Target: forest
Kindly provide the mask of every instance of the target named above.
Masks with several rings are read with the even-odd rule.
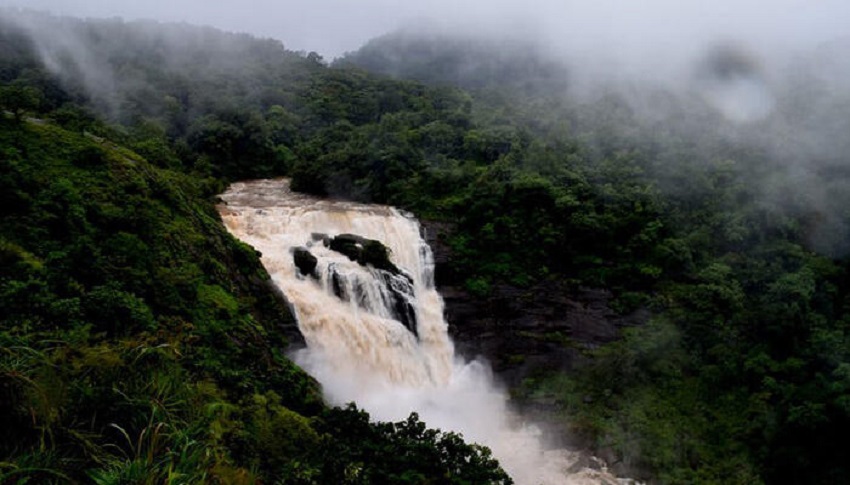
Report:
[[[554,284],[611,291],[616,312],[645,309],[652,317],[606,345],[583,348],[580,366],[533,375],[511,392],[518,403],[548,402],[553,421],[591,450],[605,450],[627,475],[652,483],[842,483],[850,481],[844,437],[850,429],[850,288],[847,154],[850,92],[836,89],[829,66],[804,71],[781,87],[771,116],[739,127],[695,94],[649,89],[629,96],[615,89],[590,97],[569,97],[569,70],[532,51],[432,36],[389,34],[330,64],[317,54],[288,51],[280,42],[185,25],[68,18],[0,9],[0,404],[0,483],[512,483],[486,449],[452,433],[428,429],[415,415],[400,423],[373,423],[357,408],[327,408],[316,382],[285,357],[287,342],[297,338],[291,313],[272,285],[254,250],[229,236],[214,209],[217,195],[233,180],[288,176],[295,191],[398,206],[424,219],[454,224],[445,242],[452,254],[447,270],[474,298],[485,300],[501,285]]]

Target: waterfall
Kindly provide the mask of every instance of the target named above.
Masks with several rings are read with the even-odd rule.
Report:
[[[400,421],[414,411],[431,427],[460,432],[466,440],[487,445],[518,484],[599,483],[600,478],[611,481],[611,475],[591,469],[567,476],[566,470],[576,463],[577,456],[562,450],[543,450],[537,429],[524,425],[508,410],[506,393],[495,385],[488,365],[478,361],[466,362],[455,355],[443,315],[443,302],[434,285],[434,264],[431,250],[422,239],[418,222],[410,215],[391,207],[321,199],[291,192],[286,178],[235,183],[222,195],[221,216],[230,232],[262,253],[262,262],[292,307],[307,345],[293,359],[321,383],[326,400],[338,406],[353,401],[380,421]],[[387,249],[391,262],[381,268],[358,259],[358,255],[382,246]]]

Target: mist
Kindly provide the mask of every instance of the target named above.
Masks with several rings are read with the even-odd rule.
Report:
[[[827,43],[850,39],[850,4],[839,0],[812,1],[780,0],[769,4],[756,0],[710,2],[655,0],[641,2],[536,0],[519,4],[505,0],[452,2],[448,0],[412,3],[371,0],[356,3],[336,0],[274,2],[270,0],[204,2],[200,0],[133,2],[126,0],[107,2],[96,0],[0,0],[0,7],[19,7],[78,17],[140,19],[208,25],[220,29],[280,40],[288,50],[319,53],[327,62],[356,50],[377,36],[400,30],[501,40],[502,44],[533,45],[552,59],[571,66],[573,95],[590,86],[651,82],[673,88],[694,82],[694,74],[713,76],[705,68],[706,59],[722,48],[738,50],[726,57],[749,57],[750,71],[733,73],[702,85],[706,99],[740,122],[764,117],[772,102],[766,83],[793,60],[808,56]],[[85,56],[71,44],[67,50]]]
[[[675,59],[643,56],[661,51],[668,54],[682,55],[716,39],[736,39],[768,49],[788,50],[847,35],[850,5],[840,0],[809,2],[798,0],[780,0],[768,3],[756,0],[704,2],[693,1],[651,0],[642,2],[537,0],[519,3],[504,0],[455,2],[448,0],[415,3],[378,0],[351,2],[336,0],[291,0],[283,2],[264,0],[207,2],[200,0],[153,0],[143,3],[121,0],[106,2],[98,0],[0,0],[0,6],[17,6],[79,17],[122,17],[128,20],[145,19],[210,25],[222,29],[281,39],[289,49],[315,51],[330,59],[356,49],[371,38],[410,24],[431,21],[457,30],[538,37],[552,48],[587,56],[607,55],[628,64],[667,64]]]
[[[447,0],[417,4],[372,0],[357,3],[244,1],[98,2],[90,0],[0,0],[0,7],[27,7],[75,17],[92,17],[129,38],[137,53],[120,52],[118,62],[108,56],[115,53],[60,19],[47,25],[25,14],[11,19],[27,33],[45,68],[86,94],[100,113],[129,127],[140,120],[160,122],[174,105],[179,113],[160,126],[177,131],[187,140],[204,131],[204,116],[213,112],[227,128],[226,103],[251,106],[259,120],[277,107],[280,120],[294,127],[310,115],[308,106],[297,114],[281,107],[302,92],[264,92],[250,81],[275,86],[286,78],[287,62],[299,63],[305,74],[359,62],[357,56],[371,48],[389,52],[373,70],[396,77],[417,79],[405,67],[416,61],[404,49],[420,44],[468,55],[455,57],[453,71],[426,82],[460,85],[486,106],[492,86],[523,90],[498,127],[532,131],[542,145],[554,138],[576,140],[586,161],[615,160],[622,153],[639,158],[647,177],[667,202],[698,200],[701,194],[684,193],[705,184],[745,185],[745,199],[725,201],[727,212],[751,210],[765,215],[771,230],[792,232],[809,250],[835,258],[850,255],[850,103],[850,4],[844,1],[809,2],[782,0],[769,4],[754,0],[703,3],[666,0],[627,3],[613,1],[451,2]],[[328,371],[325,361],[302,352],[295,360],[325,384],[326,397],[336,405],[355,399],[378,419],[397,420],[416,408],[431,426],[463,430],[471,440],[502,441],[495,423],[517,418],[486,365],[454,361],[457,379],[440,392],[382,393],[349,385],[356,379]],[[225,96],[202,96],[197,85],[233,81]],[[166,70],[182,71],[166,94],[157,84]],[[737,231],[736,220],[724,220],[707,231]],[[501,77],[503,64],[512,68],[518,82]],[[206,25],[232,32],[227,35],[183,24]],[[242,49],[263,53],[243,64]],[[133,64],[138,52],[156,67]],[[716,166],[733,175],[711,180]],[[534,160],[520,160],[520,168],[535,171]],[[243,32],[266,39],[260,49]],[[435,75],[424,63],[418,71]],[[238,153],[251,161],[252,153]]]
[[[850,164],[847,120],[850,31],[850,4],[839,0],[812,2],[781,0],[767,6],[761,1],[683,2],[660,0],[626,3],[609,0],[593,2],[540,0],[529,2],[452,2],[445,0],[416,4],[372,0],[354,3],[326,0],[317,2],[254,0],[250,2],[151,1],[143,4],[127,1],[103,2],[91,0],[0,0],[0,7],[24,7],[79,17],[115,17],[199,24],[276,39],[290,50],[317,52],[328,60],[342,57],[387,32],[411,32],[418,35],[482,39],[514,57],[530,51],[551,63],[567,88],[555,94],[574,104],[591,103],[612,93],[628,105],[635,119],[656,124],[685,138],[704,137],[705,132],[763,153],[777,174],[796,180],[792,193],[771,183],[771,177],[747,181],[757,186],[765,205],[793,214],[809,213],[816,222],[809,230],[810,246],[820,252],[838,257],[850,251],[850,228],[842,221],[848,185],[844,176]],[[116,117],[121,117],[113,95],[115,72],[77,38],[61,29],[50,31],[24,22],[47,68],[81,80],[88,92]],[[186,59],[171,51],[164,56],[167,62],[185,63]],[[196,35],[190,42],[203,46],[205,37]],[[542,89],[560,89],[559,83],[548,83]],[[175,36],[168,45],[177,46],[183,41]],[[458,66],[468,72],[474,65]]]

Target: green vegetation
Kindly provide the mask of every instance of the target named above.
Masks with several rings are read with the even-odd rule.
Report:
[[[846,237],[846,144],[822,137],[847,121],[847,94],[824,94],[824,81],[811,76],[779,89],[775,115],[757,124],[733,127],[702,101],[664,92],[634,93],[638,105],[652,102],[654,112],[647,117],[615,89],[605,95],[576,101],[551,88],[544,73],[558,71],[533,53],[513,53],[498,44],[477,44],[406,34],[396,34],[374,41],[339,63],[369,66],[376,71],[441,85],[453,82],[452,73],[502,72],[507,86],[493,86],[487,77],[460,80],[472,90],[471,125],[442,147],[424,172],[413,173],[392,201],[459,222],[452,242],[458,274],[468,275],[467,288],[474,294],[486,294],[495,283],[525,284],[550,279],[612,289],[623,312],[643,305],[655,315],[648,326],[626,330],[623,340],[586,352],[586,362],[569,374],[553,373],[529,379],[514,393],[528,401],[555,402],[566,432],[582,438],[621,470],[662,483],[838,483],[849,481],[850,473],[843,456],[850,419],[845,369],[850,361],[850,294]],[[529,68],[529,58],[543,64]]]
[[[459,436],[428,429],[414,415],[402,423],[370,423],[366,414],[355,409],[326,409],[317,383],[285,357],[284,329],[295,325],[288,307],[276,294],[255,250],[229,236],[214,208],[214,196],[226,187],[221,175],[238,168],[245,176],[266,174],[262,168],[227,158],[268,142],[255,140],[251,117],[239,118],[236,132],[202,114],[203,136],[190,128],[182,139],[170,139],[160,120],[142,119],[126,126],[107,119],[97,102],[75,96],[72,83],[45,72],[24,54],[30,46],[22,36],[2,45],[20,55],[3,57],[0,138],[0,364],[0,483],[352,483],[512,483],[485,448],[464,443]],[[123,29],[122,24],[88,25],[77,21],[74,25],[93,34],[108,25]],[[20,102],[19,92],[33,93],[40,103]],[[233,143],[225,151],[224,133]],[[301,57],[280,50],[298,63]],[[50,89],[32,79],[46,80]]]
[[[507,54],[471,73],[463,92],[443,78],[468,57],[385,56],[418,61],[382,70],[405,78],[428,72],[430,85],[375,76],[352,66],[380,54],[380,42],[333,68],[316,56],[288,52],[277,42],[183,26],[35,17],[47,26],[37,47],[7,12],[0,20],[0,309],[0,426],[10,438],[0,442],[0,482],[94,482],[468,483],[509,482],[486,450],[424,427],[415,416],[398,424],[373,424],[357,409],[325,409],[314,382],[284,357],[282,330],[293,318],[272,290],[255,252],[227,235],[213,207],[214,196],[234,179],[289,175],[296,190],[394,204],[426,217],[457,223],[447,242],[453,250],[452,271],[474,295],[485,296],[497,285],[555,281],[613,290],[619,309],[650,308],[652,323],[628,330],[621,341],[588,352],[587,363],[568,376],[558,373],[531,379],[519,390],[525,399],[555,401],[566,429],[633,472],[664,483],[843,483],[850,480],[843,442],[850,428],[850,267],[842,249],[847,214],[824,208],[800,195],[800,177],[755,135],[795,124],[794,112],[811,125],[840,122],[846,95],[820,120],[805,99],[815,91],[780,96],[777,118],[730,136],[721,117],[697,101],[654,94],[665,107],[663,124],[641,116],[616,93],[577,103],[549,91],[558,69],[520,64]],[[840,204],[850,192],[840,170],[847,152],[837,151],[818,166],[824,196]],[[504,88],[479,78],[507,72],[512,79]],[[568,335],[543,334],[539,338],[574,346]],[[52,54],[53,71],[43,67],[38,52]],[[790,158],[808,156],[803,145],[787,149]],[[369,257],[387,259],[376,246]],[[65,45],[88,49],[85,57]]]

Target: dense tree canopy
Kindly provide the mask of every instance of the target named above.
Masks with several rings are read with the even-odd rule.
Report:
[[[571,374],[539,375],[514,391],[524,399],[555,402],[570,431],[639,474],[663,483],[841,483],[850,480],[843,441],[850,428],[850,275],[844,238],[850,225],[840,207],[847,195],[845,142],[802,144],[815,127],[847,127],[847,95],[812,84],[782,91],[774,117],[752,126],[733,127],[700,99],[648,92],[662,116],[645,116],[621,93],[579,100],[565,98],[559,68],[509,50],[494,57],[486,46],[446,55],[458,41],[387,37],[329,68],[318,57],[287,51],[277,42],[182,25],[67,19],[4,11],[0,17],[0,267],[0,426],[15,438],[0,443],[0,480],[116,482],[146,476],[159,483],[177,475],[236,483],[279,478],[286,483],[431,483],[509,482],[485,449],[463,443],[458,436],[428,430],[414,417],[397,424],[372,424],[356,409],[324,410],[314,382],[284,357],[281,331],[293,318],[271,289],[254,251],[228,237],[211,204],[228,180],[287,175],[297,190],[398,205],[423,217],[453,222],[451,269],[472,294],[485,297],[497,283],[520,286],[549,281],[614,290],[620,309],[647,308],[654,314],[650,324],[628,330],[621,340],[588,352],[586,363]],[[458,80],[450,76],[472,54],[483,62]],[[408,79],[396,80],[368,73],[356,65]],[[811,159],[804,171],[790,162]]]
[[[236,100],[212,87],[220,79],[210,75],[207,93],[197,93],[222,101],[213,106],[180,106],[178,73],[165,69],[138,44],[149,37],[134,38],[138,24],[62,21],[79,35],[102,39],[99,48],[112,44],[121,70],[136,72],[121,82],[129,82],[144,74],[160,79],[176,76],[142,95],[118,81],[112,102],[123,106],[117,113],[88,91],[75,91],[75,78],[54,78],[51,72],[16,69],[19,61],[35,54],[22,36],[3,47],[18,53],[3,58],[2,103],[7,113],[0,117],[0,322],[0,426],[5,434],[0,443],[0,483],[378,483],[512,483],[486,448],[464,443],[460,436],[428,429],[414,416],[401,423],[370,423],[367,415],[355,409],[330,410],[322,403],[317,383],[283,355],[294,319],[259,262],[257,252],[229,236],[213,206],[215,195],[224,189],[224,174],[240,177],[281,174],[293,160],[292,146],[305,134],[296,131],[298,116],[280,105],[247,104],[246,110],[228,106]],[[238,37],[245,44],[228,63],[248,52],[268,56],[266,43]],[[188,28],[187,35],[203,35],[235,49],[224,34]],[[303,58],[274,45],[272,54],[297,65]],[[61,88],[53,94],[32,79],[53,79]],[[20,98],[20,93],[46,98],[43,104]],[[170,27],[163,27],[154,37],[178,34]],[[142,61],[136,65],[120,58],[127,55]],[[308,73],[315,61],[303,60]]]

